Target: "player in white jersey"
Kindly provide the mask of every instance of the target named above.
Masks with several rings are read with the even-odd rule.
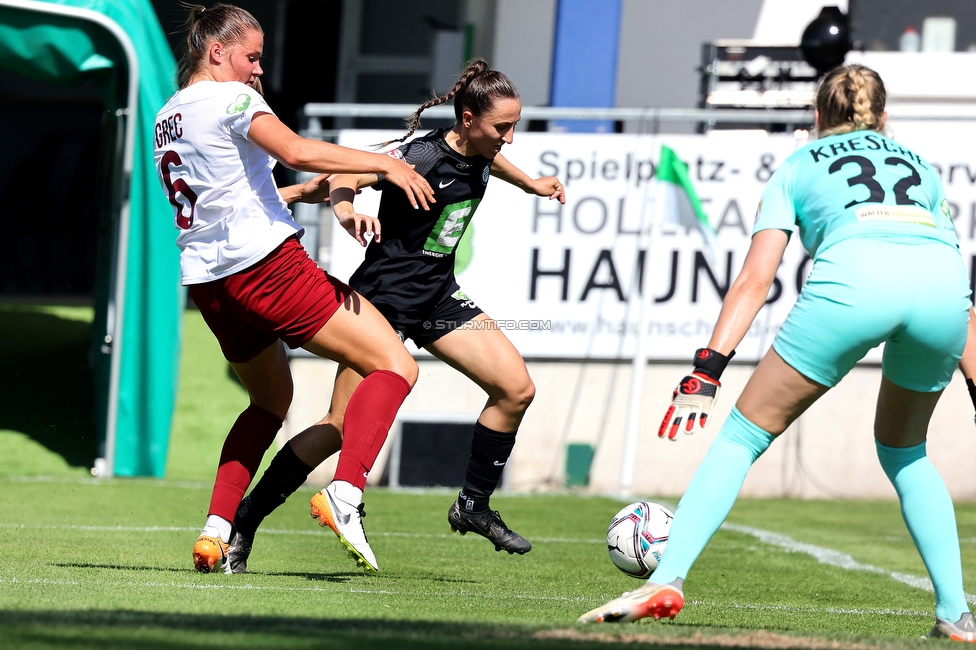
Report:
[[[693,372],[679,383],[658,434],[674,439],[682,429],[689,434],[704,424],[718,394],[720,375],[767,298],[788,241],[795,227],[814,265],[795,304],[769,350],[758,365],[684,493],[676,511],[666,551],[647,584],[583,615],[580,622],[631,621],[645,617],[674,618],[684,607],[683,583],[694,561],[727,516],[752,464],[789,425],[832,387],[872,348],[885,343],[874,430],[877,456],[900,501],[904,522],[932,580],[937,622],[928,635],[976,643],[976,623],[963,588],[960,547],[953,506],[948,490],[926,453],[927,426],[935,406],[964,352],[971,306],[967,277],[939,175],[922,157],[884,136],[886,91],[876,72],[856,64],[828,71],[816,94],[816,123],[820,138],[795,152],[772,175],[762,197],[750,248],[742,269],[726,296],[707,348],[697,351]],[[971,371],[971,358],[967,355],[963,371]]]
[[[260,114],[275,115],[255,88],[238,81],[221,82],[205,80],[189,86],[176,93],[158,113],[155,137],[155,157],[165,190],[176,209],[177,243],[181,250],[182,283],[189,285],[219,279],[249,266],[266,255],[283,241],[301,230],[278,191],[271,172],[277,160],[246,140],[254,116]]]
[[[289,214],[286,200],[322,201],[329,189],[323,177],[278,191],[271,172],[277,160],[296,170],[324,173],[378,173],[405,191],[414,207],[428,209],[434,193],[425,179],[400,160],[299,137],[278,119],[255,87],[262,72],[263,31],[251,14],[233,5],[217,4],[210,8],[193,7],[187,22],[187,50],[180,62],[180,89],[159,112],[155,125],[155,161],[163,188],[174,207],[183,282],[250,396],[250,404],[231,428],[222,450],[205,527],[193,548],[196,570],[213,571],[225,558],[235,512],[290,406],[293,388],[283,342],[357,368],[367,377],[350,401],[339,469],[328,489],[331,527],[357,563],[375,571],[375,561],[362,527],[362,494],[367,475],[399,407],[417,379],[417,366],[383,316],[358,294],[317,267],[297,241],[302,229]]]

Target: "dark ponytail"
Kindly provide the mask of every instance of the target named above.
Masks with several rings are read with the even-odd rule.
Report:
[[[383,144],[387,145],[404,141],[416,132],[420,125],[420,115],[426,109],[453,100],[456,121],[460,123],[464,109],[470,110],[475,116],[479,116],[491,110],[498,99],[519,99],[519,94],[513,83],[503,73],[489,68],[484,59],[478,58],[468,63],[460,74],[457,82],[453,88],[442,96],[436,97],[426,102],[410,117],[405,120],[405,126],[409,129],[407,134],[400,138]]]

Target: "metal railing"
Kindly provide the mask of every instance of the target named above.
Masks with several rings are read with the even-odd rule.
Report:
[[[797,125],[808,125],[813,123],[813,111],[808,109],[685,109],[663,108],[604,108],[527,106],[522,108],[521,115],[522,120],[607,120],[653,124],[658,123],[686,123],[690,122],[742,124],[771,123]],[[309,103],[304,106],[303,115],[306,120],[306,136],[313,137],[326,132],[321,125],[321,117],[351,118],[404,118],[417,111],[417,105],[403,104]],[[449,105],[441,105],[424,110],[424,117],[446,119],[454,119],[454,108]]]
[[[527,106],[522,108],[521,115],[522,120],[608,120],[651,125],[651,133],[655,125],[664,123],[741,124],[747,125],[766,124],[779,124],[803,127],[813,125],[813,109],[777,108],[711,108],[705,109],[554,107]],[[310,103],[303,106],[304,134],[308,137],[329,137],[335,131],[323,129],[321,118],[405,118],[416,112],[417,104]],[[889,107],[889,119],[912,121],[976,121],[976,104],[932,105],[920,103]],[[453,105],[441,105],[424,110],[424,117],[438,119],[454,119]]]

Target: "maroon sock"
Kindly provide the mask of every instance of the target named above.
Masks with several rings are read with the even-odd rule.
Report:
[[[411,389],[409,383],[401,376],[391,371],[379,370],[368,375],[353,392],[346,409],[343,428],[344,432],[342,445],[334,480],[343,480],[361,489],[365,488],[366,478],[385,440],[399,408]]]
[[[244,494],[259,467],[265,452],[271,445],[283,422],[276,416],[254,405],[250,405],[238,418],[225,439],[220,458],[209,510],[209,514],[217,515],[233,523],[237,509]]]

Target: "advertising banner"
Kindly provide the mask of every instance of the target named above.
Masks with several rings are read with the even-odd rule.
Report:
[[[630,359],[634,353],[643,299],[647,309],[644,320],[650,360],[686,362],[698,347],[706,346],[724,295],[742,265],[749,246],[755,212],[766,181],[783,160],[806,141],[790,135],[743,131],[714,131],[707,135],[674,135],[521,133],[501,153],[532,177],[555,175],[566,185],[566,205],[528,194],[493,177],[458,250],[457,278],[466,295],[486,311],[527,359]],[[737,360],[757,360],[765,353],[795,300],[812,263],[794,235],[788,247],[767,302],[737,350]],[[976,163],[966,163],[968,152],[948,139],[927,139],[940,147],[919,145],[918,150],[941,170],[969,266],[976,219]],[[716,234],[711,246],[698,230],[668,222],[668,209],[656,181],[662,145],[671,149],[687,164],[690,181]],[[330,272],[346,280],[362,259],[364,249],[338,228],[332,238]],[[339,144],[363,149],[398,136],[395,131],[342,131]],[[380,193],[367,188],[356,200],[357,212],[375,215]],[[644,297],[640,279],[645,264],[648,296]],[[879,362],[880,350],[873,350],[865,360]]]

